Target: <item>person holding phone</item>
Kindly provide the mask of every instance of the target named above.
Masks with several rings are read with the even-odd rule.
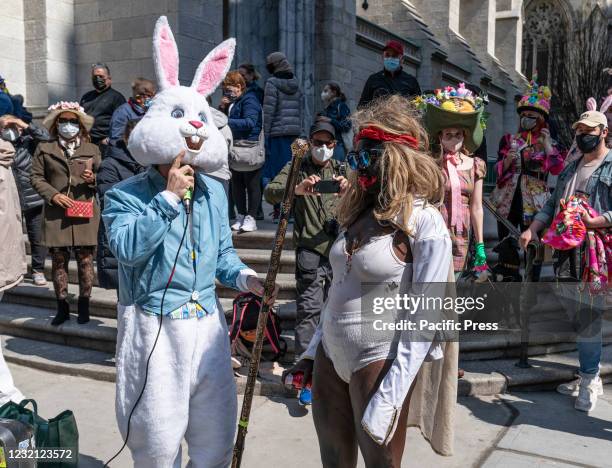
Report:
[[[335,128],[327,118],[319,116],[310,129],[310,153],[304,157],[299,172],[293,209],[294,223],[294,232],[293,236],[296,255],[296,267],[297,313],[295,331],[295,355],[300,356],[306,349],[319,322],[321,310],[332,280],[332,274],[329,262],[329,250],[338,233],[338,224],[336,220],[336,212],[339,196],[346,191],[348,184],[339,162],[333,158],[335,143]],[[264,196],[269,203],[273,204],[282,202],[287,179],[292,166],[289,162],[265,189]],[[334,182],[338,184],[337,193],[322,193],[317,191],[320,182]],[[310,390],[305,387],[300,393],[300,403],[306,405],[311,403]]]
[[[57,301],[57,314],[51,322],[55,327],[70,319],[70,311],[68,301],[68,264],[73,250],[77,261],[79,285],[78,312],[78,324],[89,322],[89,301],[94,280],[93,256],[96,245],[100,214],[96,196],[96,174],[101,161],[100,151],[97,145],[91,144],[89,134],[95,120],[76,102],[60,102],[49,107],[49,113],[42,122],[51,135],[51,140],[38,145],[32,163],[31,184],[44,200],[42,241],[52,255],[52,278]]]

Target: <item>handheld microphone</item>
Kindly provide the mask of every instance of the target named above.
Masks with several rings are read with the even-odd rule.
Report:
[[[185,208],[187,214],[191,214],[191,203],[193,195],[193,189],[189,188],[185,194],[182,201]]]

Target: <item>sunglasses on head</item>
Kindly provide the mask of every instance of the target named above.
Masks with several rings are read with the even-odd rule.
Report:
[[[61,124],[68,124],[79,125],[80,123],[79,119],[77,118],[72,119],[66,118],[58,118],[58,123]]]
[[[375,157],[379,157],[383,152],[381,149],[372,148],[368,149],[361,149],[358,151],[353,150],[347,153],[347,161],[352,170],[364,169],[369,167]]]

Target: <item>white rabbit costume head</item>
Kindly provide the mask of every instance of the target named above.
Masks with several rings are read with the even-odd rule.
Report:
[[[178,77],[179,59],[177,46],[166,17],[162,16],[157,21],[154,32],[153,45],[153,58],[160,91],[155,97],[148,111],[131,133],[128,144],[128,148],[133,157],[142,165],[170,164],[181,150],[185,150],[184,163],[194,166],[206,172],[211,172],[221,167],[228,157],[228,151],[225,139],[215,125],[206,97],[214,91],[227,73],[233,59],[235,48],[235,39],[227,39],[211,51],[199,65],[190,87],[180,86]]]

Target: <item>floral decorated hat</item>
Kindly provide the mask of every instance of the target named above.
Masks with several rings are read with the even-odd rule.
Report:
[[[525,110],[533,110],[540,113],[547,118],[550,111],[551,102],[550,102],[552,94],[548,86],[539,86],[537,82],[537,76],[534,76],[530,84],[530,86],[527,92],[520,100],[517,106],[517,112],[519,113]]]
[[[43,121],[43,125],[49,130],[54,124],[59,115],[64,112],[70,112],[76,115],[79,119],[83,127],[89,132],[94,124],[94,117],[87,114],[85,112],[78,102],[61,101],[51,105],[48,109],[49,112]]]
[[[481,145],[486,127],[486,115],[484,108],[488,100],[486,95],[480,96],[466,88],[464,83],[460,83],[457,88],[448,86],[442,89],[437,89],[432,93],[419,96],[413,101],[417,108],[425,113],[424,123],[431,137],[435,140],[437,136],[443,129],[452,127],[463,128],[466,134],[464,142],[467,151],[474,152]]]

